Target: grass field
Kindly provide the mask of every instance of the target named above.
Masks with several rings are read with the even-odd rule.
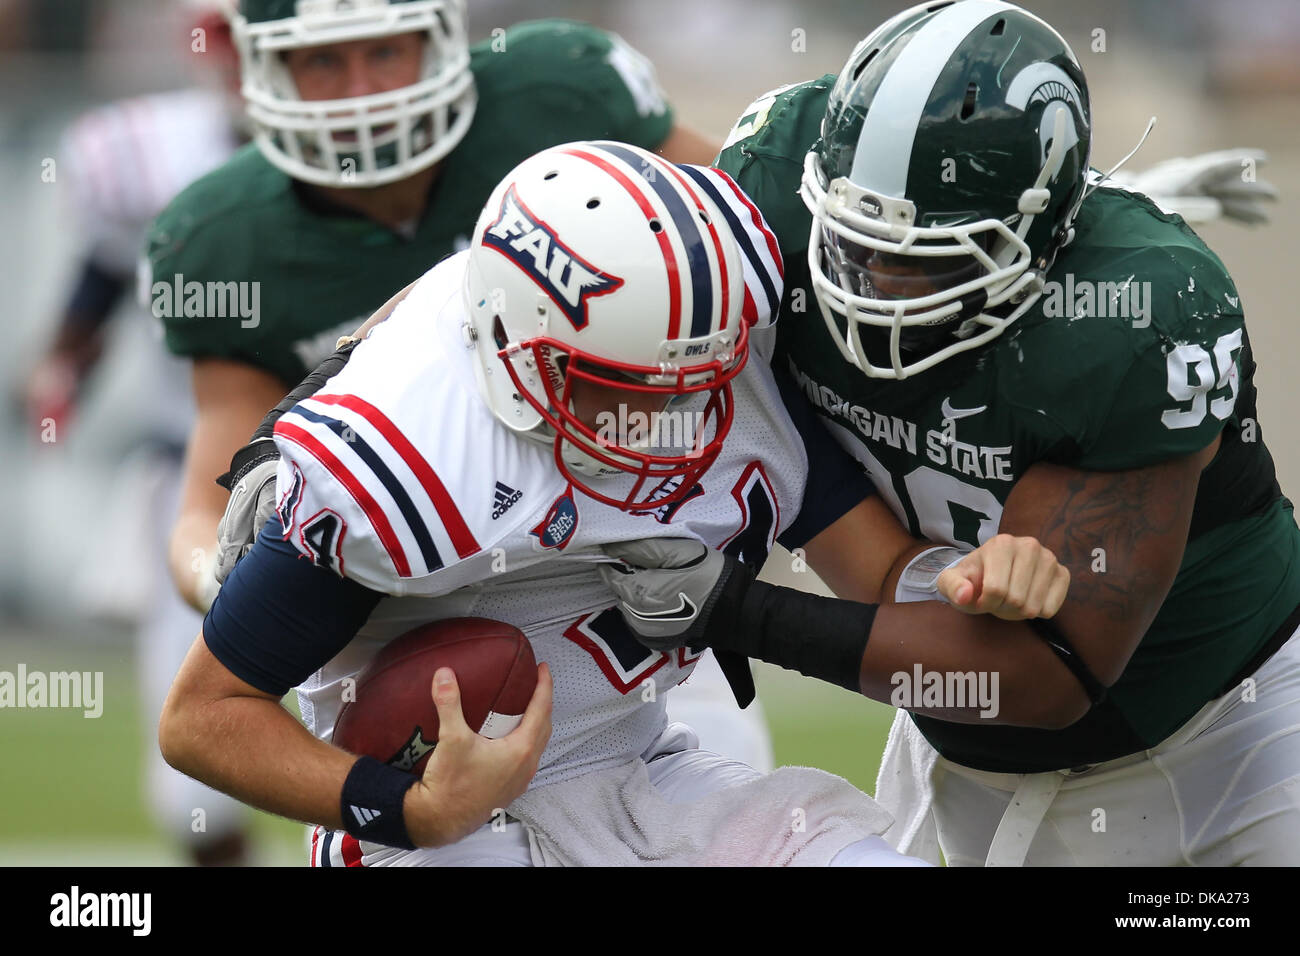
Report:
[[[0,640],[0,669],[12,671],[20,660],[32,671],[104,671],[103,716],[87,720],[79,709],[0,709],[0,845],[0,865],[162,865],[183,863],[183,855],[153,826],[143,798],[144,735],[131,644],[115,642],[76,644],[66,641]],[[839,774],[871,792],[893,710],[850,693],[760,664],[757,682],[772,732],[777,764],[805,764]],[[254,820],[257,863],[298,866],[305,861],[302,825],[259,813]]]

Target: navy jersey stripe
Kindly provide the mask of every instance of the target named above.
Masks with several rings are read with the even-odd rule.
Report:
[[[641,177],[659,196],[667,208],[683,241],[691,273],[692,287],[692,301],[691,338],[709,336],[712,323],[712,278],[708,258],[707,246],[700,222],[665,178],[656,174]],[[644,162],[642,158],[626,148],[611,144],[601,143],[587,148],[611,153],[630,165],[640,169]]]
[[[692,178],[704,191],[724,215],[742,253],[750,261],[758,278],[769,305],[769,314],[774,317],[778,314],[780,302],[772,278],[754,246],[751,236],[744,224],[725,200],[722,194],[703,171],[689,166],[678,166],[681,170]]]
[[[355,429],[343,422],[313,411],[299,404],[290,411],[310,421],[324,425],[341,438],[370,469],[393,498],[418,544],[427,571],[431,572],[444,567],[442,561],[426,525],[417,508],[401,483],[376,452],[369,446]],[[348,438],[343,435],[345,428],[348,432]]]

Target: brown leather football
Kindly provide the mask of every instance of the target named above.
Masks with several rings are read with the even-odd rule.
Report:
[[[529,641],[519,629],[505,623],[479,618],[458,618],[432,622],[413,629],[388,643],[357,676],[355,700],[345,702],[335,723],[333,745],[359,755],[366,755],[420,776],[438,738],[439,722],[431,691],[434,673],[443,665],[456,673],[465,722],[480,734],[493,738],[504,736],[519,723],[537,684],[537,666]]]

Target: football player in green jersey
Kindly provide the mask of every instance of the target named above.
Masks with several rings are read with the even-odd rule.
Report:
[[[383,301],[466,241],[483,201],[500,177],[521,159],[549,145],[580,139],[617,139],[660,151],[672,161],[708,163],[718,146],[675,124],[648,61],[617,37],[576,22],[552,20],[519,24],[472,48],[465,39],[465,0],[239,0],[230,16],[241,59],[242,87],[256,142],[178,196],[157,220],[148,241],[146,295],[173,352],[191,358],[198,419],[189,441],[183,498],[171,545],[171,571],[187,601],[203,609],[215,593],[213,542],[227,495],[212,482],[270,407]]]
[[[915,6],[887,22],[858,46],[841,74],[774,91],[744,114],[719,158],[776,229],[788,266],[778,355],[833,433],[870,473],[883,501],[917,536],[968,548],[1001,532],[1037,537],[1071,570],[1071,592],[1052,624],[1033,627],[1053,653],[1035,669],[1037,690],[1057,702],[1035,721],[950,721],[899,711],[876,793],[899,820],[892,835],[902,851],[959,864],[1300,864],[1300,530],[1279,487],[1256,414],[1255,369],[1239,294],[1221,262],[1178,216],[1089,172],[1091,121],[1086,80],[1069,46],[1051,27],[1018,7],[993,0]],[[1001,672],[1004,714],[1014,705],[1012,676],[1027,661],[1024,642],[977,646],[951,626],[943,665],[931,634],[889,631],[884,607],[860,635],[862,693],[914,709],[931,672]],[[804,598],[729,579],[721,570],[697,600],[713,617],[691,626],[718,646],[787,664],[791,654],[762,623]],[[911,642],[918,670],[894,686],[867,686],[868,663]],[[830,582],[841,597],[878,601],[842,572]],[[638,571],[627,590],[635,610],[635,584],[691,594]]]

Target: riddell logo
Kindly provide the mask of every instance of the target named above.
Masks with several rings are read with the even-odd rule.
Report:
[[[576,329],[581,330],[588,324],[587,303],[589,298],[610,293],[621,287],[623,279],[605,273],[570,250],[546,223],[536,217],[518,197],[516,186],[512,184],[503,198],[497,219],[484,233],[483,243],[499,251],[526,272],[548,295],[564,313]]]

